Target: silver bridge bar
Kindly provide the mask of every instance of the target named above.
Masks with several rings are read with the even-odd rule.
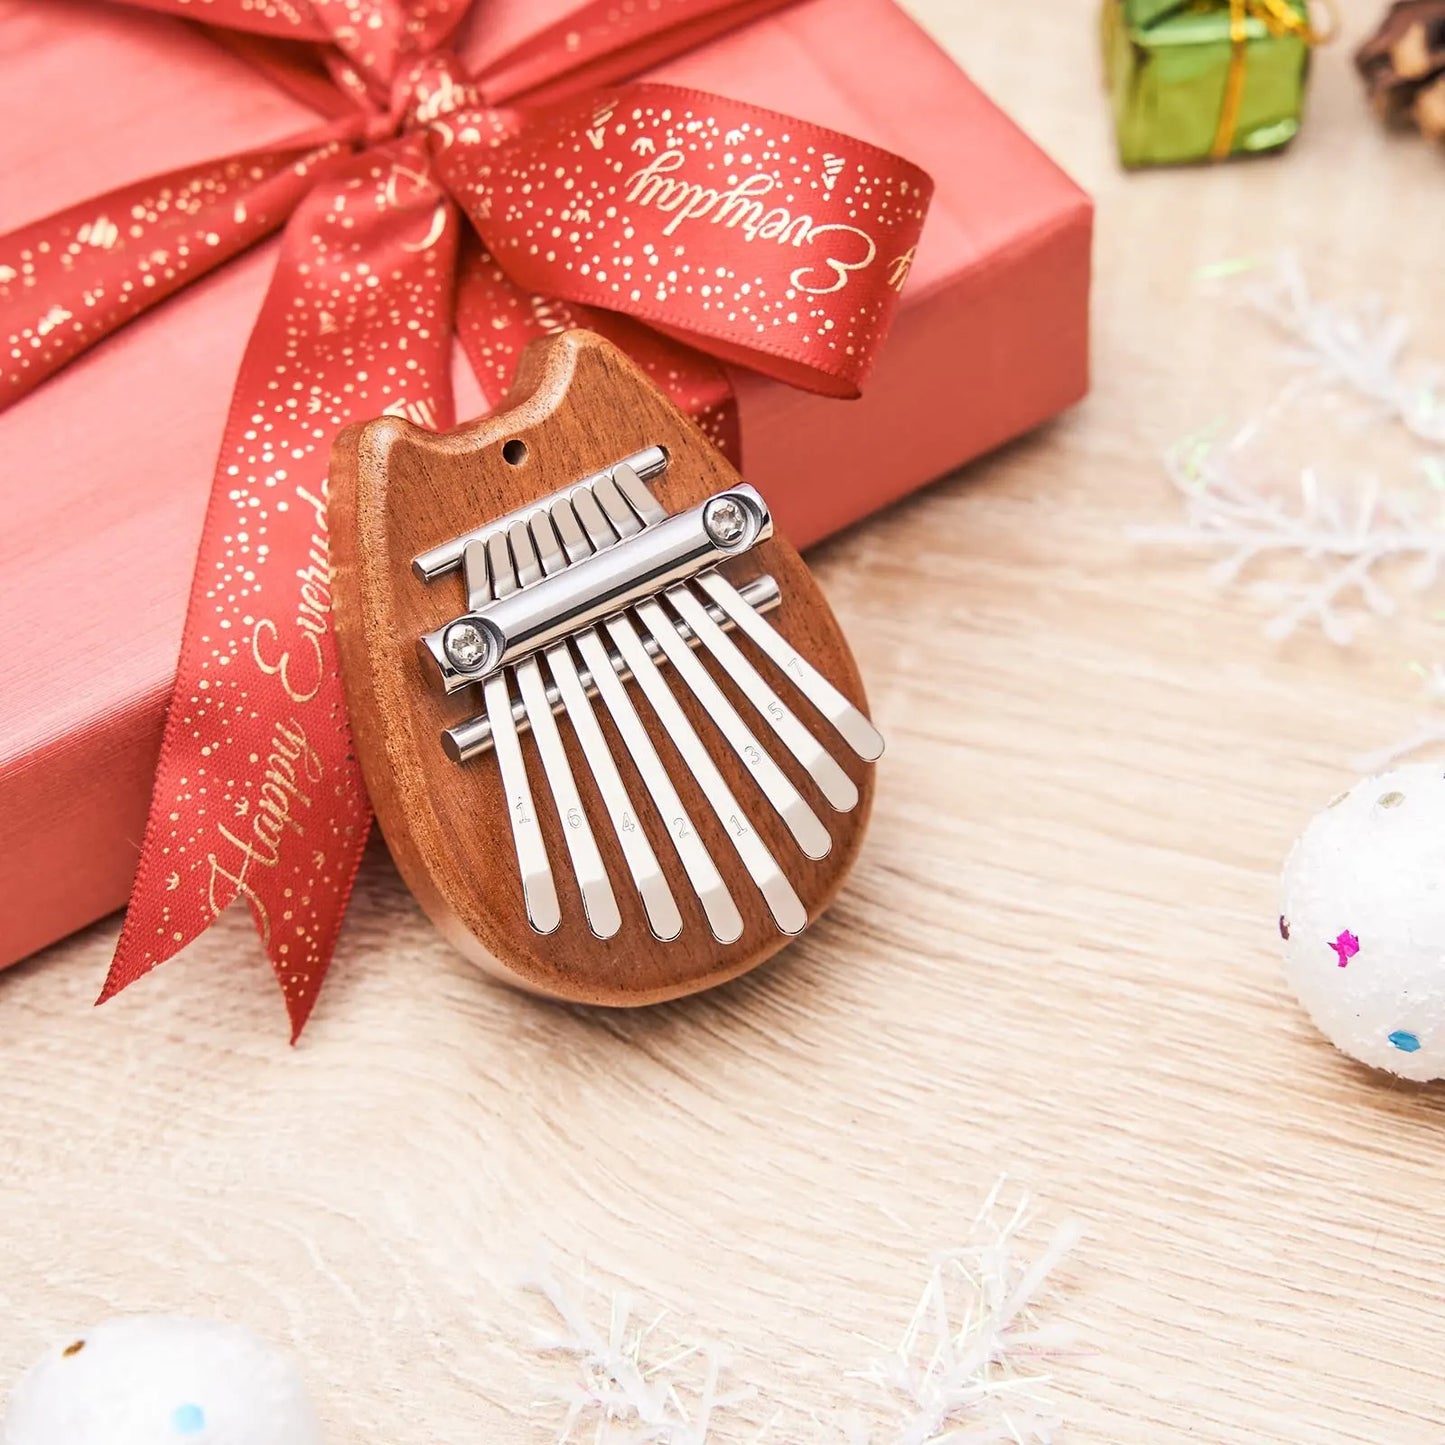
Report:
[[[445,692],[453,693],[572,635],[746,550],[773,535],[771,513],[758,491],[743,483],[633,533],[615,546],[599,550],[566,568],[476,609],[423,636],[419,645],[437,669]],[[464,637],[465,651],[456,645]]]
[[[443,750],[454,762],[468,762],[492,750],[492,728],[488,717],[484,714],[442,730],[441,737]],[[780,586],[771,574],[762,574],[739,589],[740,595],[753,610],[761,614],[775,610],[781,602]],[[621,654],[609,647],[608,654],[614,672],[624,684],[632,679],[632,674]],[[531,729],[524,703],[517,699],[512,709],[516,731],[522,735]],[[546,695],[553,714],[560,714],[566,704],[555,682],[547,682]],[[725,631],[732,631],[738,625],[714,603],[707,609],[712,620]],[[599,688],[590,671],[585,667],[579,669],[579,677],[589,698],[597,697]],[[668,661],[656,641],[649,636],[643,639],[645,650],[661,666]],[[697,648],[701,642],[686,623],[677,626],[678,633],[690,648]]]
[[[485,541],[494,533],[506,533],[514,523],[528,521],[538,512],[548,509],[560,499],[568,497],[580,490],[589,490],[600,481],[611,477],[615,466],[627,465],[645,481],[652,481],[668,467],[669,457],[664,447],[652,446],[569,486],[562,491],[452,539],[417,556],[411,564],[414,575],[421,581],[429,583],[460,567],[466,546],[475,539]]]

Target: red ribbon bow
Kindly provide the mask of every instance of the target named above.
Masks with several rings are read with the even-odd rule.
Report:
[[[439,429],[453,424],[449,369],[453,328],[482,384],[498,394],[528,339],[583,324],[616,339],[735,456],[737,423],[721,359],[830,396],[855,396],[895,308],[932,189],[928,177],[900,158],[832,131],[735,101],[671,85],[613,83],[783,0],[655,0],[647,5],[590,4],[472,78],[449,48],[471,0],[126,0],[228,28],[215,34],[329,119],[323,128],[286,146],[232,157],[127,186],[0,238],[0,407],[16,399],[107,333],[283,226],[276,271],[244,357],[212,486],[135,889],[101,1001],[175,954],[239,896],[247,901],[285,995],[295,1037],[315,1005],[370,826],[370,809],[351,746],[330,619],[326,472],[330,439],[341,426],[389,411]]]

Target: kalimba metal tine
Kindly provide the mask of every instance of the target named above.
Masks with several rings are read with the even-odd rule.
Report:
[[[632,704],[625,686],[606,662],[606,648],[600,636],[590,629],[577,637],[580,653],[597,680],[599,691],[651,797],[716,940],[726,945],[736,941],[742,934],[744,923],[726,884],[708,852]]]
[[[788,707],[709,614],[706,606],[688,586],[673,588],[663,595],[794,757],[810,775],[829,804],[838,812],[849,812],[859,801],[858,787],[826,749]]]
[[[781,669],[817,709],[828,719],[848,744],[863,759],[873,761],[883,754],[883,738],[871,722],[823,677],[767,622],[749,606],[720,573],[710,572],[698,576],[696,583],[705,588],[729,617]],[[611,496],[621,497],[645,524],[650,524],[667,515],[635,470],[624,463],[614,467],[608,481],[609,490],[600,499],[611,518],[614,510],[607,503]]]
[[[621,927],[621,916],[606,869],[595,841],[556,722],[546,698],[546,690],[536,658],[530,656],[516,665],[515,673],[551,792],[556,813],[577,881],[590,931],[599,938],[613,937]],[[487,541],[494,595],[500,599],[517,589],[519,575],[530,582],[542,574],[525,523],[518,523],[506,534],[497,533]]]
[[[884,738],[870,720],[825,678],[767,621],[756,612],[721,573],[715,570],[699,575],[696,580],[743,633],[797,686],[799,690],[828,720],[857,755],[868,761],[875,761],[884,751]]]
[[[466,545],[462,557],[462,576],[469,610],[479,609],[494,598],[488,560],[488,551],[484,541],[474,540]]]
[[[706,607],[688,585],[668,592],[668,598],[697,636],[812,777],[831,806],[844,813],[856,806],[859,789],[822,745],[791,712],[742,653],[707,613]],[[667,513],[634,468],[624,462],[613,467],[611,475],[618,491],[646,526],[663,519]],[[705,617],[703,627],[694,625],[699,612]]]
[[[690,818],[622,682],[612,665],[605,644],[595,628],[587,628],[573,638],[653,803],[707,919],[709,929],[718,943],[731,944],[741,936],[744,923],[727,887]],[[570,562],[578,560],[593,550],[569,501],[563,500],[552,509],[552,520]],[[599,510],[595,519],[601,536],[607,527]]]
[[[804,855],[815,860],[826,856],[832,845],[830,833],[760,743],[704,667],[677,632],[676,626],[656,601],[644,601],[633,609],[673,665],[674,670],[694,693],[776,812],[784,821]],[[617,483],[608,475],[591,489],[600,507],[620,537],[634,535],[646,525]]]
[[[619,538],[625,539],[643,530],[645,523],[642,517],[634,510],[615,481],[609,475],[600,479],[591,490],[591,494]]]
[[[491,729],[522,883],[525,909],[530,926],[539,934],[551,934],[561,925],[560,905],[526,770],[524,758],[513,717],[511,690],[503,674],[488,678],[483,685],[483,703]],[[469,596],[483,602],[491,599],[493,588],[486,544],[475,540],[465,547],[463,565]]]
[[[722,776],[645,648],[630,618],[620,614],[603,624],[675,747],[693,775],[781,931],[790,934],[801,932],[807,922],[806,909]],[[612,545],[618,536],[634,535],[643,526],[616,488],[599,486],[573,499],[577,515],[593,545],[599,548]],[[678,819],[684,831],[672,828],[675,841],[685,842],[690,828],[685,818]]]
[[[531,502],[499,519],[475,528],[414,557],[411,567],[414,577],[425,583],[431,583],[455,568],[461,560],[466,546],[472,541],[484,537],[496,528],[509,526],[515,519],[529,517],[537,503]],[[667,450],[658,446],[650,446],[626,459],[624,463],[642,485],[642,478],[660,476],[670,464]],[[588,489],[597,480],[594,476],[572,483],[570,490]]]
[[[795,890],[753,827],[653,663],[630,620],[622,615],[604,624],[689,770],[694,776],[751,878],[762,894],[779,929],[788,934],[800,933],[807,923],[807,913]]]
[[[601,795],[613,829],[639,895],[653,936],[665,941],[677,938],[682,930],[682,917],[599,725],[568,645],[564,643],[546,649],[544,654],[568,716]],[[549,574],[568,565],[549,515],[541,513],[529,520],[531,539],[544,574]]]
[[[832,846],[831,834],[761,744],[695,654],[677,633],[676,626],[657,602],[650,601],[637,605],[635,612],[667,656],[675,672],[693,692],[768,801],[783,820],[804,855],[812,859],[825,858]]]
[[[594,489],[577,493],[571,500],[574,513],[592,547],[597,550],[614,545],[618,537],[599,504]]]
[[[612,469],[611,476],[616,489],[645,525],[650,525],[665,518],[667,514],[665,509],[652,493],[635,469],[624,461]]]

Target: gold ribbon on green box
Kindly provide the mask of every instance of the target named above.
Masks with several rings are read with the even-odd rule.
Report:
[[[1329,37],[1311,22],[1309,0],[1104,0],[1103,16],[1106,65],[1121,161],[1129,167],[1207,160],[1277,149],[1292,140],[1300,128],[1312,49]]]

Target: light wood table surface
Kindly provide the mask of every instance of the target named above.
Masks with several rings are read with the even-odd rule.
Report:
[[[1385,138],[1364,106],[1347,54],[1377,12],[1372,0],[1347,5],[1347,41],[1320,58],[1307,133],[1283,160],[1125,177],[1113,163],[1089,6],[1078,0],[911,0],[962,64],[1098,198],[1095,391],[1075,413],[817,552],[817,569],[855,645],[889,744],[870,844],[836,910],[817,930],[756,976],[694,1001],[626,1016],[550,1006],[489,986],[439,940],[374,847],[322,1003],[300,1049],[287,1048],[279,995],[239,912],[180,959],[102,1011],[89,1009],[117,930],[111,921],[0,977],[0,1382],[77,1325],[117,1312],[184,1311],[241,1319],[294,1349],[314,1387],[332,1441],[424,1445],[552,1440],[559,1414],[538,1395],[568,1374],[531,1351],[537,1312],[513,1287],[526,1258],[545,1245],[734,1348],[743,1379],[820,1423],[769,1438],[836,1441],[832,1410],[869,1393],[841,1376],[899,1330],[917,1294],[927,1251],[953,1242],[1002,1172],[1088,1230],[1047,1310],[1078,1327],[1086,1347],[1057,1368],[1066,1441],[1428,1444],[1445,1440],[1445,1092],[1382,1080],[1346,1062],[1312,1031],[1282,984],[1274,940],[1277,867],[1297,827],[1354,774],[1357,756],[1414,730],[1425,707],[1407,662],[1438,655],[1438,626],[1403,619],[1343,653],[1309,633],[1282,647],[1264,641],[1260,603],[1209,586],[1205,562],[1139,549],[1127,528],[1178,517],[1158,463],[1164,445],[1204,421],[1246,409],[1268,339],[1197,284],[1201,265],[1294,246],[1321,292],[1340,297],[1373,285],[1421,320],[1424,350],[1445,356],[1444,157],[1417,140]]]

